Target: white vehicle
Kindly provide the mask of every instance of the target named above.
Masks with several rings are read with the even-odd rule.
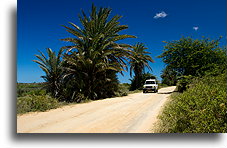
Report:
[[[143,88],[143,93],[145,93],[149,91],[150,91],[158,92],[158,84],[156,80],[154,79],[150,79],[146,80],[144,85]]]

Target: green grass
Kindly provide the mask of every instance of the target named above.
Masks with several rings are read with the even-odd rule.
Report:
[[[227,133],[227,101],[226,90],[227,86],[226,81],[226,74],[224,74],[214,77],[210,76],[206,76],[202,78],[198,78],[193,81],[190,86],[185,92],[181,93],[175,93],[171,95],[171,99],[164,109],[162,115],[158,118],[160,118],[160,122],[158,130],[155,132],[166,133]]]
[[[28,112],[45,111],[47,110],[56,108],[60,106],[62,104],[58,102],[57,99],[53,98],[48,95],[42,95],[36,96],[37,95],[32,96],[32,95],[30,96],[18,97],[17,100],[17,114],[22,114]]]
[[[44,88],[44,83],[17,83],[17,114],[23,114],[29,112],[45,111],[51,109],[59,107],[65,104],[64,102],[60,102],[56,99],[49,96]]]

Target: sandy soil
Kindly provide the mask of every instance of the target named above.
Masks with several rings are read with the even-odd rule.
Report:
[[[162,107],[167,100],[170,93],[174,91],[175,87],[174,86],[160,89],[158,93],[145,93],[147,94],[139,93],[131,94],[127,96],[123,97],[119,97],[108,99],[100,100],[87,103],[67,106],[61,108],[55,109],[45,112],[40,112],[30,113],[18,116],[17,117],[17,132],[20,133],[151,133],[155,122],[157,121],[157,116]]]

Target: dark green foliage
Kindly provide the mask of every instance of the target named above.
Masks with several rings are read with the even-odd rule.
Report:
[[[128,49],[131,45],[117,43],[117,41],[127,38],[135,38],[135,36],[129,35],[120,35],[119,32],[128,28],[128,26],[124,25],[119,25],[119,19],[122,17],[117,15],[110,18],[111,9],[107,8],[100,8],[99,10],[92,4],[92,10],[89,17],[82,11],[82,16],[78,16],[82,25],[82,28],[70,22],[71,27],[64,26],[69,33],[73,35],[73,37],[62,39],[64,41],[70,42],[72,45],[63,47],[63,48],[68,50],[67,51],[63,58],[64,62],[63,66],[65,71],[64,79],[71,81],[72,86],[66,86],[70,88],[69,92],[67,89],[65,94],[69,94],[71,96],[78,93],[81,93],[85,96],[83,97],[94,100],[114,96],[114,92],[118,90],[118,82],[117,78],[116,73],[124,71],[127,66],[125,62],[126,58],[131,55]]]
[[[218,46],[219,44],[219,40],[201,39],[202,40],[197,39],[195,40],[189,37],[185,38],[184,37],[179,40],[169,42],[165,42],[168,44],[163,48],[165,48],[164,52],[158,57],[163,58],[163,62],[167,64],[168,68],[173,70],[174,71],[179,75],[203,76],[204,75],[206,71],[212,70],[215,68],[219,68],[223,69],[223,62],[225,62],[225,57],[223,60],[223,50]]]
[[[169,86],[175,86],[177,83],[177,72],[167,66],[165,66],[167,67],[163,70],[161,75],[162,81],[163,84],[167,84]]]
[[[47,92],[50,92],[53,97],[58,97],[61,95],[62,79],[63,73],[61,57],[63,50],[60,50],[57,55],[49,48],[47,48],[47,51],[48,57],[44,56],[46,55],[40,51],[40,55],[34,55],[40,60],[32,60],[37,63],[41,69],[45,72],[45,76],[40,76],[46,81],[45,85]]]
[[[184,76],[178,77],[177,87],[177,91],[179,92],[183,92],[184,91],[188,88],[189,88],[189,86],[191,82],[194,77],[190,75],[188,76]]]
[[[131,91],[138,89],[141,90],[143,89],[143,86],[146,80],[149,79],[155,79],[157,78],[153,75],[149,73],[145,73],[143,74],[142,74],[139,80],[137,79],[136,81],[136,77],[135,75],[131,81],[130,90]]]
[[[98,98],[109,98],[115,96],[115,92],[118,92],[120,88],[119,87],[119,81],[117,77],[116,72],[112,70],[107,70],[104,74],[99,76],[99,79],[101,79],[105,78],[107,80],[105,81],[100,81],[100,82],[97,89],[97,94]]]
[[[119,84],[118,87],[119,88],[118,91],[115,92],[115,96],[117,97],[126,96],[128,95],[129,91],[130,84],[124,83],[123,84]]]
[[[147,77],[144,75],[145,69],[146,66],[149,70],[152,70],[148,62],[154,62],[153,59],[147,54],[151,54],[149,52],[145,51],[147,49],[143,43],[138,43],[133,46],[132,48],[133,50],[131,51],[130,62],[130,74],[132,77],[132,71],[134,74],[134,76],[131,83],[131,87],[130,90],[141,89],[142,86],[144,82],[144,77]]]
[[[46,93],[46,89],[44,87],[44,83],[17,83],[17,97],[20,97],[28,95],[45,95]]]
[[[184,37],[179,40],[168,42],[166,42],[167,44],[163,53],[158,57],[163,58],[163,62],[167,64],[167,65],[163,72],[161,76],[163,80],[163,83],[170,85],[176,85],[178,79],[178,85],[180,91],[186,90],[187,87],[190,83],[191,77],[200,77],[208,74],[215,75],[222,74],[226,67],[226,51],[219,47],[219,40],[212,40],[203,38],[202,40],[197,39],[195,40],[189,37],[185,38]]]
[[[227,118],[226,114],[227,110],[227,99],[226,90],[227,86],[226,79],[226,73],[220,75],[216,76],[205,76],[202,78],[198,78],[194,79],[188,90],[181,94],[173,95],[172,94],[171,101],[166,108],[165,108],[161,117],[161,128],[156,132],[181,133],[227,133]]]
[[[47,95],[38,95],[40,96],[32,95],[28,95],[23,97],[18,97],[17,100],[17,112],[18,114],[23,113],[30,112],[41,111],[45,111],[50,109],[57,108],[59,105],[58,101],[54,98],[51,97]]]
[[[127,70],[126,60],[132,55],[131,46],[129,45],[116,42],[123,39],[130,38],[135,38],[135,36],[125,34],[121,35],[118,33],[128,28],[126,25],[120,25],[119,20],[122,16],[116,15],[110,18],[111,9],[107,8],[103,8],[97,9],[93,4],[91,12],[88,17],[82,10],[82,15],[78,15],[82,26],[81,28],[73,23],[70,22],[70,27],[64,26],[66,29],[72,36],[61,40],[71,44],[62,48],[57,55],[49,47],[47,50],[48,56],[40,52],[41,55],[35,55],[40,60],[34,60],[34,62],[38,63],[40,67],[45,73],[46,75],[41,77],[46,81],[46,86],[47,92],[50,92],[52,96],[60,101],[75,102],[80,102],[89,99],[93,100],[122,95],[127,95],[127,93],[119,91],[119,82],[116,73]],[[62,54],[64,49],[66,52]]]
[[[61,96],[59,97],[58,98],[59,101],[74,102],[80,103],[79,102],[87,100],[86,96],[85,98],[84,96],[80,88],[82,88],[77,86],[81,84],[77,82],[79,81],[74,81],[76,80],[72,77],[68,77],[66,78],[65,78],[62,85],[63,85],[61,92]],[[83,85],[82,83],[81,85]]]

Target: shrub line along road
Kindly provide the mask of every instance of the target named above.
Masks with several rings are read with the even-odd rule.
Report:
[[[127,96],[101,100],[89,102],[89,103],[78,104],[66,106],[56,109],[50,110],[46,112],[41,112],[29,113],[22,115],[17,115],[17,132],[20,133],[151,133],[154,128],[154,124],[157,120],[157,117],[162,107],[169,97],[171,92],[175,91],[175,86],[160,89],[158,93],[145,93],[147,94],[140,93],[130,94]]]

